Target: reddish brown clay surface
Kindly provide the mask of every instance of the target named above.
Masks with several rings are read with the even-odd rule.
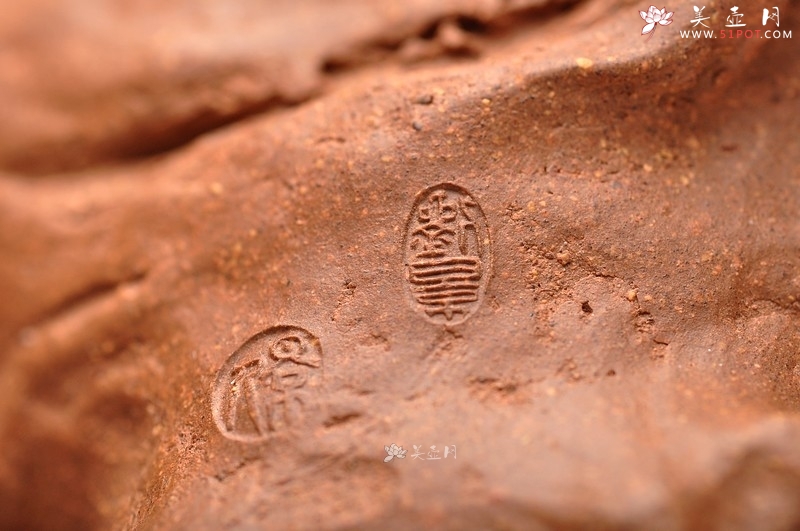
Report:
[[[800,55],[794,39],[680,39],[693,15],[690,2],[671,5],[676,22],[642,38],[641,3],[467,0],[256,2],[38,1],[4,5],[0,29],[0,527],[10,529],[797,529],[800,521]],[[778,1],[781,29],[800,31],[800,2]],[[722,28],[733,2],[706,5],[711,27]],[[762,6],[746,3],[754,28]],[[386,462],[393,443],[407,452]]]

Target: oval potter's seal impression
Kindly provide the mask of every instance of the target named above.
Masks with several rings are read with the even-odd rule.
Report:
[[[489,280],[491,264],[491,252],[489,232],[485,215],[476,200],[462,187],[447,182],[426,189],[418,195],[408,219],[403,247],[407,281],[415,308],[432,323],[444,325],[456,325],[466,320],[477,310],[483,298]]]
[[[272,436],[288,431],[302,422],[305,412],[316,403],[314,395],[319,387],[322,368],[322,352],[319,340],[304,329],[291,326],[278,326],[266,330],[252,337],[230,356],[218,373],[212,393],[212,412],[217,427],[224,436],[238,441],[255,442],[266,440]]]

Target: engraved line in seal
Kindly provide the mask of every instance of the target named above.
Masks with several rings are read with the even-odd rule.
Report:
[[[442,183],[422,191],[417,197],[407,222],[404,246],[406,277],[414,305],[428,320],[437,324],[454,325],[463,322],[477,310],[487,286],[491,264],[491,252],[488,225],[484,214],[479,205],[467,190],[455,184]]]

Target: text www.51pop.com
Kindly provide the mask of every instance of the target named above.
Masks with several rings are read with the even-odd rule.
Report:
[[[776,39],[781,38],[788,39],[792,38],[792,31],[770,30],[734,30],[731,29],[727,30],[720,30],[716,32],[713,30],[680,30],[680,34],[681,38],[722,38],[720,39],[744,38],[748,39],[755,38],[761,38]]]

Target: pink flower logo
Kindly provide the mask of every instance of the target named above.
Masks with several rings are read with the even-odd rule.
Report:
[[[654,6],[651,5],[647,12],[641,10],[639,13],[642,19],[646,21],[647,24],[642,28],[642,35],[649,34],[655,30],[657,24],[660,25],[666,26],[672,23],[671,17],[673,16],[674,12],[666,12],[666,8],[658,9]]]
[[[384,458],[384,462],[388,462],[395,458],[401,459],[405,458],[407,451],[393,443],[390,447],[385,445],[385,450],[388,455]]]

